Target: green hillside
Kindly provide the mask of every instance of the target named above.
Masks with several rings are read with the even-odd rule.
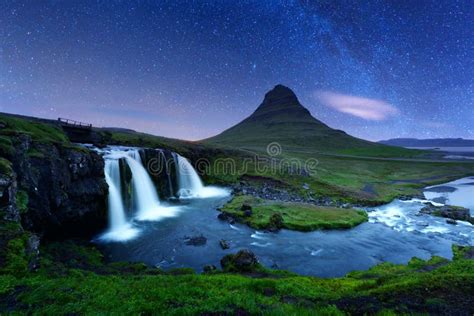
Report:
[[[291,89],[281,85],[277,85],[266,94],[263,101],[253,114],[241,122],[214,137],[204,140],[205,143],[258,151],[265,150],[267,145],[273,142],[278,142],[285,153],[303,153],[310,154],[318,152],[349,154],[360,156],[385,157],[412,157],[420,155],[422,151],[412,150],[375,143],[353,137],[340,130],[333,129],[315,118],[310,113],[300,102]]]

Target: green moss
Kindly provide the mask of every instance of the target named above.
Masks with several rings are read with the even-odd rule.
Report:
[[[28,210],[28,206],[29,198],[27,192],[19,189],[16,195],[16,201],[17,207],[19,210],[21,215],[27,212]]]
[[[452,246],[453,254],[453,260],[460,260],[465,258],[471,253],[472,255],[472,247],[466,247],[455,245]]]
[[[11,157],[13,156],[15,151],[11,140],[10,137],[4,136],[0,136],[0,156],[7,157]]]
[[[30,136],[34,140],[41,142],[47,143],[51,142],[64,143],[69,143],[68,138],[60,128],[52,124],[47,123],[38,121],[32,119],[20,118],[7,115],[0,115],[0,119],[6,124],[6,127],[0,130],[0,134],[5,135],[11,136],[15,136],[21,134],[26,134]]]
[[[19,232],[15,230],[10,230],[10,232],[5,234],[5,230],[2,230],[2,238],[6,243],[6,247],[2,250],[4,258],[4,263],[0,270],[0,274],[6,274],[18,276],[24,276],[28,271],[28,265],[30,259],[26,253],[26,249],[29,236],[28,233]]]
[[[263,268],[249,276],[219,272],[211,274],[194,274],[188,269],[178,269],[173,272],[150,274],[151,269],[139,264],[116,263],[107,265],[96,249],[68,242],[51,244],[41,249],[44,259],[38,272],[22,274],[19,278],[12,275],[0,275],[0,293],[4,299],[0,300],[0,309],[4,309],[10,298],[15,298],[16,305],[9,306],[11,312],[47,314],[137,314],[162,312],[173,315],[196,315],[210,313],[227,313],[234,314],[245,311],[251,314],[268,315],[340,315],[349,313],[391,315],[417,312],[439,314],[447,310],[456,314],[472,312],[471,296],[474,278],[474,261],[461,258],[451,261],[435,257],[427,261],[413,259],[407,266],[385,263],[364,271],[353,272],[342,278],[323,279],[315,277],[307,277]]]
[[[11,162],[8,160],[4,158],[0,157],[0,173],[4,175],[10,176],[12,173],[12,169]]]
[[[319,229],[339,229],[350,228],[365,222],[368,218],[366,212],[360,210],[318,206],[309,204],[267,201],[255,197],[242,195],[243,196],[236,196],[222,208],[222,211],[230,214],[248,225],[257,229],[276,228],[285,228],[293,230],[308,231]],[[252,206],[252,212],[251,216],[245,216],[244,211],[240,210],[243,204],[248,204]],[[276,218],[280,219],[280,215],[283,221],[276,224]]]

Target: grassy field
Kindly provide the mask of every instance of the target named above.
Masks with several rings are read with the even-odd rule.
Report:
[[[0,310],[7,313],[64,315],[69,314],[142,314],[195,315],[253,314],[268,315],[341,315],[348,313],[390,315],[403,313],[470,314],[474,311],[472,303],[474,288],[474,261],[465,259],[461,249],[455,248],[456,259],[451,262],[445,259],[435,257],[428,261],[413,258],[408,265],[381,264],[363,272],[353,272],[342,278],[325,279],[299,276],[281,271],[272,271],[257,267],[255,271],[247,274],[231,274],[218,271],[199,275],[188,269],[179,269],[167,272],[137,264],[117,263],[105,264],[100,254],[93,249],[66,242],[47,246],[41,250],[42,258],[40,271],[19,275],[0,275]]]
[[[364,211],[360,210],[318,206],[300,203],[280,202],[268,201],[251,196],[240,195],[235,197],[222,208],[222,211],[232,215],[240,221],[256,229],[265,229],[272,228],[277,224],[272,222],[272,215],[277,214],[282,218],[282,225],[276,225],[282,227],[275,227],[303,231],[310,231],[320,229],[343,229],[353,227],[367,221],[367,215]],[[245,216],[245,212],[241,209],[244,204],[252,207],[252,216]]]

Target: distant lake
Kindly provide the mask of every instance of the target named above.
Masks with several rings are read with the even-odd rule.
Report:
[[[459,153],[460,152],[467,153],[471,152],[474,153],[474,147],[436,147],[432,146],[434,147],[406,147],[412,149],[431,150],[443,151],[450,152],[455,152]]]
[[[474,159],[474,147],[436,147],[432,146],[434,147],[408,147],[406,148],[415,149],[428,150],[432,150],[450,153],[449,155],[444,156],[444,158],[451,159]]]

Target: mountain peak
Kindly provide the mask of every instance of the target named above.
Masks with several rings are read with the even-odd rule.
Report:
[[[280,84],[278,84],[271,90],[265,94],[264,103],[277,101],[282,99],[286,99],[298,102],[298,100],[294,92],[289,88]]]
[[[307,109],[301,105],[295,93],[289,88],[280,84],[278,84],[271,90],[266,93],[263,101],[256,110],[250,117],[250,119],[272,119],[276,116],[280,117],[280,120],[285,121],[290,120],[296,116],[301,119],[301,118],[314,120]]]
[[[292,147],[310,148],[327,151],[352,147],[366,147],[372,145],[369,142],[352,137],[341,131],[332,129],[322,122],[313,117],[309,111],[299,101],[295,93],[288,87],[279,84],[266,93],[263,101],[251,115],[239,123],[217,135],[206,140],[206,142],[246,148],[265,148],[269,143],[274,142]]]

